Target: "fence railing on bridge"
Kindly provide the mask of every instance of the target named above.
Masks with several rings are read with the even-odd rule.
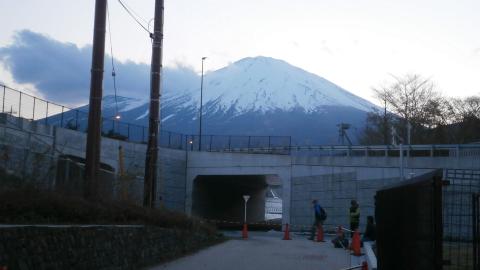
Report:
[[[193,151],[217,151],[240,152],[274,154],[289,154],[291,143],[291,136],[246,136],[224,135],[208,135],[202,136],[202,144],[199,148],[199,135],[188,135],[161,129],[158,143],[160,147]],[[54,126],[86,132],[88,121],[88,112],[72,108],[42,99],[34,96],[11,88],[4,85],[0,85],[0,100],[1,112],[12,116],[26,119],[46,125]],[[148,127],[121,121],[113,116],[102,118],[102,136],[139,143],[147,143],[148,135]]]
[[[292,154],[299,156],[317,156],[346,157],[398,157],[402,156],[406,158],[411,157],[461,157],[480,158],[480,144],[433,144],[431,145],[372,145],[368,146],[362,145],[335,145],[313,146],[292,146],[291,149]]]

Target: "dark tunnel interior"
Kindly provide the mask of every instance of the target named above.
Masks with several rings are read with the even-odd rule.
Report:
[[[267,176],[263,175],[202,175],[196,177],[194,181],[192,213],[195,216],[215,220],[243,222],[244,218],[244,202],[243,195],[250,195],[247,205],[247,222],[256,222],[265,220],[265,194],[268,187],[267,180]]]

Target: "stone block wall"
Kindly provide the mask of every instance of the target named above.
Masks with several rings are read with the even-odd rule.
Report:
[[[144,226],[14,226],[0,228],[0,266],[7,266],[9,270],[48,269],[120,269],[138,269],[156,264],[182,255],[218,241],[217,236],[207,234],[200,231],[187,231]]]

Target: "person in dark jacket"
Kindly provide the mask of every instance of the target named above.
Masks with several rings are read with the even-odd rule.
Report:
[[[335,248],[340,248],[347,249],[349,244],[348,240],[345,236],[345,234],[343,230],[338,230],[337,233],[336,237],[331,241],[333,244]]]
[[[309,240],[314,240],[315,233],[318,226],[323,225],[324,219],[325,221],[326,216],[325,212],[320,205],[317,200],[313,200],[312,203],[314,211],[314,222],[311,228],[311,234]]]
[[[353,237],[353,234],[356,229],[358,229],[359,225],[360,215],[360,211],[359,206],[356,200],[351,200],[351,205],[349,213],[350,215],[350,223],[351,237]]]
[[[361,242],[363,246],[363,242],[370,241],[375,241],[376,239],[376,228],[373,216],[367,216],[367,224],[366,229]]]

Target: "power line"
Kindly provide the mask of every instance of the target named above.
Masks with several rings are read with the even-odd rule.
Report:
[[[112,72],[113,86],[114,90],[115,108],[115,119],[117,120],[119,119],[118,110],[117,90],[116,83],[116,75],[114,62],[113,45],[112,37],[111,32],[111,23],[110,18],[108,4],[107,6],[107,16],[109,33],[111,60]]]
[[[141,17],[137,15],[136,17],[135,15],[136,13],[125,5],[121,0],[118,0],[118,1],[120,4],[131,17],[136,21],[138,25],[144,29],[147,33],[149,33],[150,38],[154,37],[153,36],[153,33],[149,31],[149,29],[142,24],[138,19],[139,18],[145,22],[147,21],[141,18]],[[139,17],[137,19],[137,16]]]
[[[123,3],[138,19],[142,20],[144,24],[147,24],[148,23],[146,19],[145,19],[141,16],[137,13],[139,12],[135,12],[135,10],[130,7],[127,3]]]

